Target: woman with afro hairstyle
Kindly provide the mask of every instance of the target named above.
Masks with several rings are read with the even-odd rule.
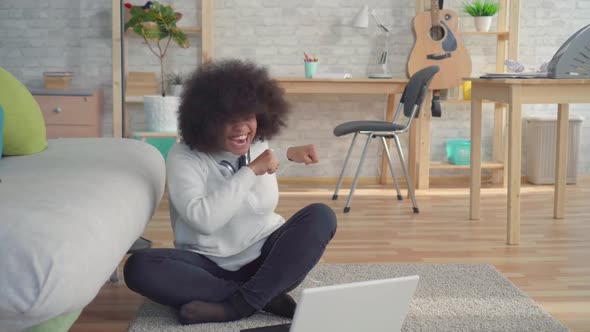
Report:
[[[179,112],[179,128],[182,139],[168,153],[167,171],[170,213],[176,249],[152,249],[134,254],[127,261],[124,269],[125,281],[130,289],[156,302],[179,309],[179,323],[184,324],[231,321],[250,316],[260,310],[289,318],[293,317],[296,304],[288,292],[298,286],[319,260],[336,230],[336,218],[332,209],[323,204],[312,204],[300,210],[287,221],[275,212],[279,197],[276,173],[279,165],[289,162],[310,164],[319,162],[313,145],[290,147],[286,151],[270,150],[267,142],[286,125],[288,110],[283,91],[275,80],[271,79],[266,69],[249,62],[235,59],[203,64],[185,85]]]

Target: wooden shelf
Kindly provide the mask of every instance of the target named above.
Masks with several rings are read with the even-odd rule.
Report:
[[[430,164],[430,168],[433,169],[470,169],[470,165],[454,165],[447,162],[431,162]],[[503,163],[501,162],[482,162],[482,169],[503,169],[504,167]]]
[[[130,136],[130,137],[151,138],[177,138],[179,133],[175,132],[154,132],[146,131],[144,132],[132,132]]]
[[[125,97],[125,103],[132,103],[139,104],[143,104],[144,102],[143,96],[129,96]]]
[[[184,26],[178,26],[178,28],[179,28],[186,33],[191,33],[200,34],[202,31],[201,27],[192,26],[188,26],[182,27]]]
[[[500,37],[498,38],[508,39],[509,35],[509,31],[489,31],[485,32],[475,31],[462,31],[461,30],[460,35],[464,36],[471,35],[494,35]]]

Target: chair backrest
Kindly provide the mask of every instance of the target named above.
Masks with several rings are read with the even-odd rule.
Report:
[[[407,118],[411,117],[415,106],[417,106],[414,117],[419,117],[420,109],[433,77],[439,70],[439,66],[429,66],[415,73],[410,79],[401,97],[400,101],[404,106],[404,114]]]

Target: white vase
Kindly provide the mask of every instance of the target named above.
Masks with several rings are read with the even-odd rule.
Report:
[[[182,92],[183,86],[184,85],[178,85],[174,84],[176,85],[172,85],[172,87],[171,91],[173,96],[177,96],[180,97]]]
[[[477,31],[480,32],[485,32],[489,31],[491,26],[492,20],[492,16],[476,16],[478,17],[474,17],[475,25]]]
[[[177,132],[178,126],[178,110],[180,103],[180,98],[176,96],[168,96],[164,97],[160,96],[144,96],[144,109],[146,114],[148,130],[156,132]]]

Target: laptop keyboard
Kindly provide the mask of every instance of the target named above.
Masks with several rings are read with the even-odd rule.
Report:
[[[284,324],[269,326],[253,328],[240,330],[240,332],[289,332],[291,324],[289,322],[288,324]]]

